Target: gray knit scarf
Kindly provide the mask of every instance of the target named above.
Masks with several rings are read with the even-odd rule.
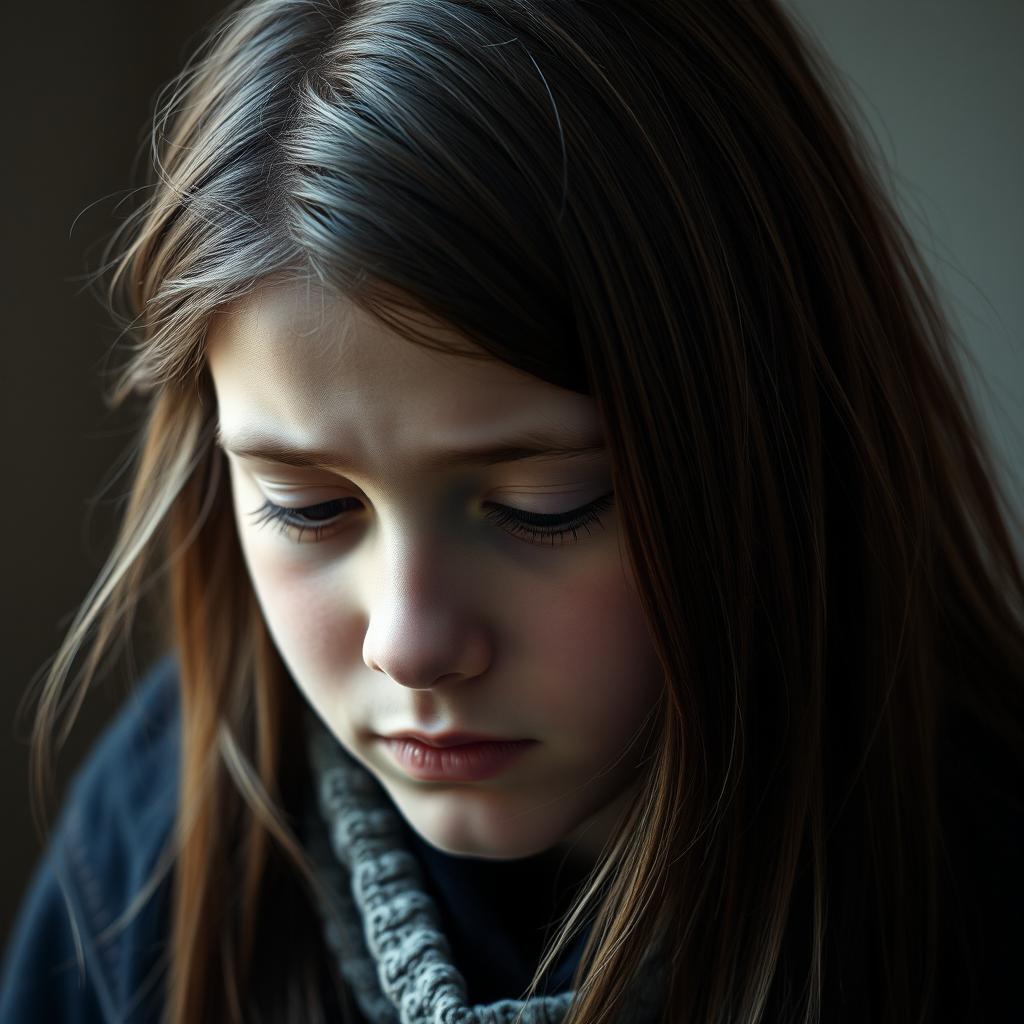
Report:
[[[492,1003],[468,1006],[466,982],[453,962],[449,943],[442,931],[439,911],[425,886],[419,863],[404,841],[399,813],[378,781],[346,751],[309,707],[305,709],[309,756],[322,822],[308,819],[306,850],[332,899],[331,907],[320,907],[327,943],[337,957],[339,968],[363,1015],[372,1024],[514,1024],[561,1024],[575,993],[569,990],[553,995],[538,995],[529,1000],[504,999]],[[649,958],[630,998],[624,1024],[654,1024],[658,1019],[659,970],[655,958]]]

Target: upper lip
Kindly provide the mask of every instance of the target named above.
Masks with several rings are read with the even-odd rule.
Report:
[[[518,742],[502,737],[498,737],[454,731],[430,735],[410,730],[391,734],[385,737],[389,739],[411,739],[425,745],[437,748],[444,748],[474,743],[493,742]]]

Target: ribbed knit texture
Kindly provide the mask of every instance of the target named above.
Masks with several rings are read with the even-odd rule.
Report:
[[[521,1024],[562,1024],[574,993],[569,990],[551,995],[538,995],[526,1002],[512,998],[468,1006],[466,983],[453,961],[449,943],[442,931],[438,909],[427,890],[419,864],[405,843],[399,813],[378,781],[347,752],[312,711],[306,709],[310,763],[317,790],[317,807],[323,820],[307,828],[307,850],[334,903],[321,909],[327,943],[338,958],[339,968],[363,1015],[373,1024],[510,1024],[518,1018]],[[637,987],[637,997],[630,1000],[629,1024],[655,1024],[658,983],[653,961]]]

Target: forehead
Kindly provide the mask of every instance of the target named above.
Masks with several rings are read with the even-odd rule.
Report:
[[[481,361],[415,344],[352,303],[324,291],[297,284],[268,284],[214,316],[207,338],[207,358],[217,393],[221,426],[226,432],[255,428],[276,429],[299,442],[350,449],[363,444],[418,447],[425,433],[457,442],[485,429],[532,429],[544,424],[591,434],[601,426],[593,399],[548,383],[497,360]],[[474,346],[450,327],[417,318],[416,330],[467,351]]]

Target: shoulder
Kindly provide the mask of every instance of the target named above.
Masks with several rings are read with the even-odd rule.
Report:
[[[74,828],[86,821],[94,823],[98,814],[115,829],[108,837],[134,845],[153,837],[153,826],[164,824],[177,799],[178,761],[180,741],[177,665],[173,655],[167,655],[152,665],[98,738],[87,757],[70,782],[62,813],[69,827]]]
[[[70,782],[49,842],[25,895],[6,950],[0,978],[0,1024],[29,1019],[68,1022],[150,1020],[160,988],[153,970],[167,924],[170,870],[151,881],[171,838],[177,804],[180,731],[176,661],[170,654],[153,664],[103,731]]]

